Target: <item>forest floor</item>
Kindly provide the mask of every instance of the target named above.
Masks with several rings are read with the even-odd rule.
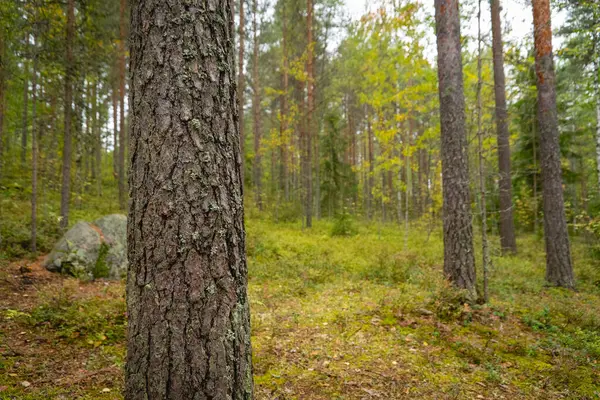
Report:
[[[331,222],[320,222],[311,230],[303,230],[296,224],[277,224],[257,219],[248,220],[249,293],[251,305],[255,392],[259,399],[600,399],[600,262],[594,259],[583,244],[573,243],[578,287],[576,292],[544,287],[544,242],[534,236],[520,236],[518,257],[493,257],[490,305],[470,306],[460,302],[460,294],[448,287],[442,279],[443,250],[439,232],[413,226],[406,245],[403,231],[393,226],[361,225],[354,237],[331,236]],[[122,399],[126,320],[123,282],[96,281],[87,283],[48,273],[40,265],[42,258],[6,263],[0,270],[0,399]]]

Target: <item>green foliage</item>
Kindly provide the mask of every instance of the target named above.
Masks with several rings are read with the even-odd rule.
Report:
[[[93,270],[93,274],[94,278],[107,278],[110,272],[110,268],[106,262],[106,257],[109,251],[109,247],[106,243],[102,243],[99,250],[99,255]]]
[[[357,234],[357,228],[355,224],[354,218],[347,212],[344,211],[334,218],[334,220],[331,231],[331,236],[352,236]]]
[[[104,299],[89,299],[81,301],[76,300],[68,290],[63,290],[32,310],[29,322],[30,326],[41,326],[54,331],[58,337],[69,341],[84,340],[88,344],[96,347],[103,344],[117,343],[124,340],[126,323],[125,314],[125,305],[122,298],[108,301]]]

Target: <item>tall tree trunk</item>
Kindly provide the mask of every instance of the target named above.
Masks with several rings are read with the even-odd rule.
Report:
[[[29,107],[28,103],[29,99],[29,64],[27,59],[29,50],[29,36],[28,33],[25,37],[25,57],[23,61],[24,74],[23,85],[23,108],[22,119],[21,142],[21,151],[20,155],[21,159],[21,166],[24,170],[26,168],[27,160],[28,126],[28,115]]]
[[[117,181],[118,185],[119,167],[119,147],[118,138],[119,132],[118,125],[119,121],[118,116],[119,99],[118,88],[118,79],[115,78],[112,92],[113,118],[113,175]]]
[[[124,210],[126,206],[126,200],[127,196],[126,192],[125,175],[125,154],[127,146],[125,138],[126,137],[125,126],[125,83],[126,61],[125,49],[126,35],[126,14],[127,0],[120,0],[120,26],[119,55],[119,83],[120,105],[120,121],[119,144],[118,180],[119,202],[120,208]]]
[[[37,126],[37,75],[38,63],[37,46],[38,45],[36,36],[34,34],[34,49],[33,60],[32,83],[32,91],[31,95],[32,107],[32,178],[31,209],[31,250],[34,254],[37,253],[37,197],[38,193],[37,189],[38,183],[38,142],[36,126]]]
[[[441,146],[443,190],[444,260],[444,274],[457,287],[467,290],[472,298],[476,298],[475,281],[475,271],[471,217],[465,119],[465,108],[461,54],[459,4],[457,0],[435,0],[439,88],[442,142]]]
[[[234,62],[233,0],[217,0],[205,8],[188,8],[185,0],[162,2],[135,0],[131,10],[131,108],[132,112],[130,185],[131,191],[128,230],[128,255],[127,306],[129,318],[127,363],[125,373],[125,400],[202,399],[251,400],[253,390],[251,362],[249,305],[246,292],[247,276],[238,116]],[[163,63],[146,51],[152,43],[157,43],[161,59],[172,61]],[[186,71],[191,78],[181,85],[180,71]],[[184,58],[181,42],[186,42],[190,51]],[[181,20],[181,24],[167,24],[161,21]],[[150,15],[162,15],[165,19],[149,18]],[[178,62],[178,68],[173,68],[172,62]],[[184,12],[190,18],[180,18]]]
[[[66,51],[65,68],[65,88],[64,121],[64,137],[62,167],[61,206],[61,213],[60,228],[65,229],[68,227],[69,209],[71,186],[71,168],[72,146],[72,106],[74,65],[73,48],[73,43],[75,32],[75,27],[74,0],[68,0],[67,5]]]
[[[478,0],[478,32],[477,85],[477,126],[478,148],[479,183],[480,201],[481,223],[482,255],[483,277],[483,291],[484,301],[487,303],[489,299],[488,282],[488,271],[490,262],[488,238],[487,235],[487,208],[485,186],[485,168],[483,150],[483,140],[482,117],[483,112],[482,91],[483,82],[482,75],[482,48],[481,25],[481,0]],[[499,121],[503,118],[506,132],[501,133],[508,135],[508,127],[506,123],[506,114],[500,119],[499,104],[503,104],[504,109],[503,113],[505,113],[506,102],[504,92],[504,78],[502,69],[501,81],[499,81],[496,56],[497,57],[497,50],[496,36],[494,36],[494,61],[496,81],[496,111],[498,127],[502,123]],[[497,4],[499,0],[492,0],[492,8],[499,7]],[[501,40],[500,42],[500,62],[502,62]],[[499,143],[501,135],[500,128],[498,128],[498,135]],[[499,85],[502,89],[502,93],[499,96]],[[510,174],[508,177],[510,189]],[[494,18],[494,11],[492,11],[492,18]],[[505,144],[508,145],[508,136],[507,140]],[[499,159],[501,152],[499,148]],[[503,240],[501,231],[501,242]],[[499,8],[498,11],[498,20],[499,18]],[[501,219],[502,215],[503,210],[501,210]],[[501,185],[501,193],[502,191],[502,182]],[[514,238],[514,230],[512,233]]]
[[[492,22],[494,79],[495,99],[495,114],[496,118],[499,174],[500,229],[500,237],[502,252],[517,253],[512,198],[511,166],[510,155],[510,138],[507,114],[507,107],[505,87],[505,78],[503,56],[503,49],[500,13],[501,8],[500,0],[491,0],[491,18]]]
[[[259,210],[262,210],[262,165],[261,142],[261,104],[260,84],[258,66],[259,43],[257,19],[258,9],[258,0],[253,0],[253,17],[252,21],[253,27],[253,102],[253,125],[254,147],[253,178],[254,184],[256,203]]]
[[[4,121],[5,117],[6,81],[6,73],[7,65],[5,44],[4,33],[0,31],[0,179],[2,178],[4,171],[5,160],[4,159]]]
[[[306,215],[306,227],[311,229],[312,225],[313,197],[312,192],[313,187],[312,176],[312,143],[313,127],[314,97],[313,88],[314,83],[313,68],[313,4],[312,0],[307,0],[307,62],[306,66],[307,74],[307,118],[306,120],[307,126],[305,134],[306,148],[306,166],[305,170],[306,176],[306,197],[305,201]]]
[[[43,180],[42,185],[46,184],[55,190],[58,178],[55,174],[56,170],[55,166],[56,166],[58,158],[58,135],[56,131],[56,121],[58,117],[57,96],[52,90],[52,92],[49,105],[51,114],[49,127],[50,139],[49,146],[47,152],[46,167],[42,168],[46,171],[46,179]]]
[[[83,104],[84,100],[85,72],[80,70],[81,74],[78,78],[77,85],[74,90],[75,96],[74,108],[75,124],[75,141],[76,145],[75,150],[75,191],[77,194],[75,201],[75,206],[78,210],[82,208],[82,201],[84,194],[86,175],[83,170],[84,168],[84,161],[83,157],[85,152],[86,140],[86,135],[83,130],[84,111],[88,108]]]
[[[288,33],[287,26],[287,20],[286,5],[283,1],[282,20],[282,40],[283,62],[283,87],[281,99],[281,114],[280,151],[280,183],[284,194],[284,198],[286,202],[290,200],[289,195],[288,162],[288,121],[288,101],[289,79],[288,51],[287,46],[287,37]]]
[[[243,178],[245,157],[244,146],[245,142],[244,131],[244,102],[245,86],[244,63],[244,58],[245,26],[245,15],[244,6],[245,0],[239,0],[239,15],[238,44],[239,48],[238,57],[238,101],[239,123],[239,136],[242,159],[242,180]]]
[[[600,190],[600,34],[595,34],[594,37],[595,48],[594,77],[594,85],[596,101],[596,149],[598,181],[598,190]]]
[[[374,183],[373,178],[374,172],[374,161],[373,134],[370,114],[367,107],[367,135],[368,159],[369,167],[367,183],[368,183],[367,202],[367,216],[370,221],[373,217],[373,189]]]
[[[96,194],[101,197],[102,193],[102,139],[101,130],[98,124],[98,83],[96,79],[93,84],[92,109],[92,129],[94,144],[94,157],[93,161],[95,166],[96,178]]]
[[[546,249],[546,279],[550,284],[564,287],[573,288],[575,284],[574,279],[567,226],[564,206],[562,180],[561,161],[556,100],[555,75],[552,48],[552,38],[549,0],[533,0],[534,31],[536,80],[538,92],[538,121],[540,132],[540,149],[543,193],[544,215],[544,226]]]

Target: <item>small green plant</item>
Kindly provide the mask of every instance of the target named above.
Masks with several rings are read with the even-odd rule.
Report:
[[[99,255],[93,270],[93,278],[107,278],[110,272],[110,268],[106,262],[106,258],[109,250],[109,246],[105,243],[102,243],[99,250]]]
[[[339,236],[346,237],[353,236],[357,234],[357,228],[352,217],[351,218],[350,214],[344,211],[335,218],[332,228],[331,232],[331,236]]]
[[[558,328],[552,324],[549,307],[544,307],[543,310],[533,315],[527,315],[523,317],[523,322],[529,326],[535,331],[556,331]]]

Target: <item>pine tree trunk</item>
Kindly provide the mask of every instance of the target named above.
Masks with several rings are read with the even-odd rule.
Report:
[[[505,87],[502,34],[500,14],[501,7],[500,0],[491,0],[491,12],[493,43],[493,56],[495,100],[495,114],[496,118],[499,174],[500,231],[501,248],[503,253],[517,253],[513,213],[511,171],[510,150],[510,137],[507,114],[507,107]]]
[[[72,147],[72,106],[74,65],[73,48],[73,43],[75,32],[74,0],[68,0],[67,5],[66,53],[65,66],[65,87],[64,120],[64,138],[62,164],[61,208],[61,214],[60,227],[65,230],[69,224],[69,210],[71,186],[71,169]]]
[[[125,154],[127,146],[125,138],[126,137],[125,126],[125,89],[126,57],[125,53],[126,31],[126,14],[127,0],[120,0],[120,29],[119,52],[119,84],[120,106],[120,120],[118,164],[118,180],[119,202],[120,208],[124,210],[126,207],[126,201],[127,197],[125,179]]]
[[[571,288],[575,286],[570,250],[569,240],[565,213],[562,182],[561,160],[556,102],[556,84],[552,48],[552,38],[549,0],[533,0],[534,34],[537,84],[538,92],[538,121],[540,133],[540,149],[544,213],[544,226],[546,249],[546,280],[553,285]]]
[[[253,0],[253,7],[253,78],[253,124],[254,146],[253,178],[257,209],[262,210],[262,165],[261,142],[261,105],[260,82],[258,68],[259,40],[258,35],[257,17],[258,11],[258,0]]]
[[[234,62],[233,0],[215,0],[206,7],[188,8],[186,0],[163,2],[134,0],[131,11],[131,162],[130,178],[131,197],[128,225],[128,252],[127,309],[129,318],[127,362],[125,372],[125,400],[231,399],[251,400],[253,390],[251,362],[249,305],[246,292],[247,276],[237,101]],[[189,76],[189,80],[181,80],[182,70]],[[178,24],[162,22],[180,20]]]
[[[456,286],[467,290],[472,298],[476,298],[475,283],[475,273],[470,202],[466,131],[465,124],[465,108],[461,54],[459,4],[457,0],[435,0],[439,88],[442,144],[441,142],[443,191],[444,267],[445,276]]]

